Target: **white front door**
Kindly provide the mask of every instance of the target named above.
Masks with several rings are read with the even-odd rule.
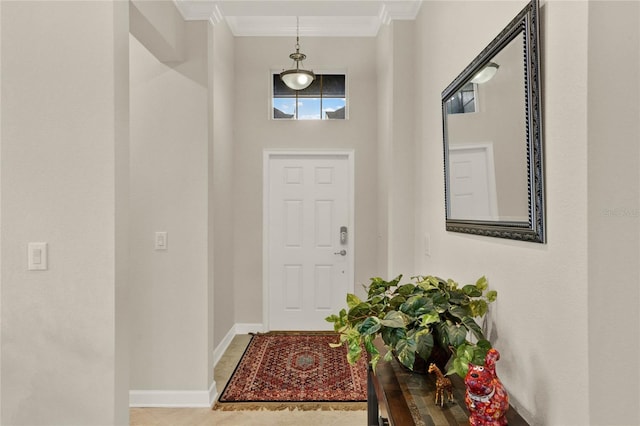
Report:
[[[265,320],[268,330],[329,330],[333,326],[324,319],[346,306],[346,293],[353,292],[353,230],[352,217],[353,160],[351,153],[288,153],[266,152],[265,157],[265,252],[264,256],[265,276]]]

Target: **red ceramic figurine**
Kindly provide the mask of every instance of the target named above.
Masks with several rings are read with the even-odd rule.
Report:
[[[507,392],[497,376],[495,368],[495,363],[500,357],[499,352],[495,349],[490,349],[486,357],[484,366],[477,366],[469,363],[469,369],[464,381],[466,386],[465,402],[469,410],[470,414],[469,422],[471,426],[498,426],[507,425],[506,413],[509,407],[509,400]]]

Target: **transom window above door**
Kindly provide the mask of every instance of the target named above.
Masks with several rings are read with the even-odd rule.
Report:
[[[272,75],[273,87],[272,105],[273,111],[272,119],[302,120],[320,120],[343,119],[347,118],[346,109],[346,74],[316,74],[316,78],[312,84],[305,89],[298,91],[288,88],[281,80],[279,74],[275,73]]]

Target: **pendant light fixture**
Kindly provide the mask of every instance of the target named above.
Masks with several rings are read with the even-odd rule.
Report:
[[[311,71],[300,68],[300,64],[306,57],[306,55],[300,52],[299,37],[299,18],[296,16],[296,46],[295,44],[296,51],[288,56],[294,61],[295,68],[280,72],[280,79],[290,88],[294,90],[302,90],[308,87],[315,79],[315,74]]]
[[[492,79],[498,71],[499,65],[493,62],[490,62],[478,72],[474,76],[471,80],[472,83],[481,84],[485,83]]]

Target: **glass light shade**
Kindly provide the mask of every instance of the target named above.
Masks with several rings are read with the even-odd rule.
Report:
[[[497,72],[499,65],[490,61],[486,66],[481,69],[471,80],[472,83],[481,84],[486,83],[494,77]]]
[[[314,81],[315,77],[314,73],[310,71],[302,69],[290,69],[292,70],[283,71],[280,75],[281,80],[290,88],[294,90],[301,90],[306,88]]]

